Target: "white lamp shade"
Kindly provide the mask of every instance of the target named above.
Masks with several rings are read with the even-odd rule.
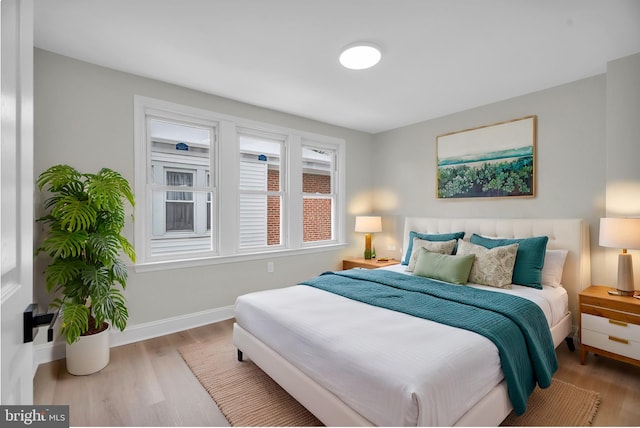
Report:
[[[623,249],[640,249],[640,218],[600,218],[599,246]]]
[[[380,216],[356,216],[355,227],[355,232],[370,233],[376,233],[382,231],[381,218]]]

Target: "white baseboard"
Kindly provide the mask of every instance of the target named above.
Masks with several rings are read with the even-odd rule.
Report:
[[[110,347],[115,347],[170,334],[201,326],[226,320],[234,317],[234,310],[233,306],[227,306],[152,322],[129,326],[123,331],[112,330],[110,337]],[[41,344],[34,346],[34,374],[40,364],[49,362],[60,359],[65,358],[66,349],[64,340],[58,337],[54,342]]]

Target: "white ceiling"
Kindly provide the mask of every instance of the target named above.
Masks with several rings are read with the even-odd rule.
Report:
[[[640,0],[200,0],[35,0],[35,46],[85,61],[233,99],[353,129],[376,133],[606,72],[606,62],[640,51]],[[359,40],[375,42],[384,50],[381,62],[372,69],[357,71],[342,68],[337,61],[342,47]]]

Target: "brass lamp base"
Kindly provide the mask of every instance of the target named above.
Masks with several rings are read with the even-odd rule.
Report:
[[[365,246],[364,257],[367,261],[368,260],[372,259],[371,240],[371,235],[372,234],[369,233],[365,234]]]

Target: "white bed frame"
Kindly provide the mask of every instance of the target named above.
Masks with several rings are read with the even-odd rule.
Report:
[[[410,231],[435,234],[464,231],[466,240],[474,233],[492,237],[513,238],[523,238],[537,236],[549,236],[547,249],[567,249],[568,253],[563,273],[563,284],[568,293],[570,312],[557,324],[551,330],[555,347],[559,346],[567,337],[572,337],[573,325],[571,313],[576,313],[577,294],[590,285],[590,257],[588,224],[580,219],[461,219],[410,217],[405,219],[403,239],[406,240]],[[233,342],[242,353],[254,362],[327,426],[371,426],[372,423],[349,407],[332,393],[325,389],[290,363],[283,357],[239,325],[234,324]],[[456,426],[497,426],[512,411],[505,380],[493,389],[455,423]],[[403,257],[407,247],[406,241],[403,246]]]

